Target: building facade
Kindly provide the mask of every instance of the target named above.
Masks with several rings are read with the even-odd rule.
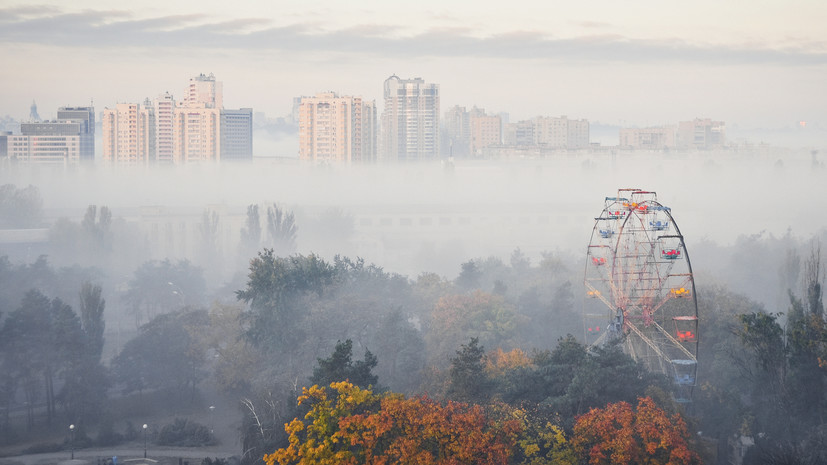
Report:
[[[676,148],[676,126],[664,126],[662,127],[636,128],[621,128],[619,132],[619,147],[633,149],[656,150],[666,150]]]
[[[401,79],[395,74],[384,81],[384,108],[381,121],[381,155],[384,160],[393,161],[411,161],[433,159],[438,159],[440,155],[439,113],[440,107],[439,84],[427,84],[422,78],[408,79]]]
[[[470,136],[470,154],[474,157],[482,157],[484,149],[491,146],[496,146],[502,144],[502,121],[500,116],[496,115],[487,115],[483,109],[479,109],[475,107],[471,111],[469,116]]]
[[[471,137],[470,113],[462,106],[455,105],[446,112],[442,123],[444,132],[441,140],[443,145],[442,150],[446,155],[458,158],[466,158],[470,155]]]
[[[219,109],[223,108],[223,83],[216,80],[214,74],[204,75],[203,73],[190,79],[186,94],[184,101],[184,106],[195,107],[199,107],[203,104],[206,108],[215,108]]]
[[[364,163],[376,161],[376,116],[375,101],[365,102],[361,97],[341,96],[333,92],[318,93],[312,97],[302,97],[298,107],[299,143],[299,157],[303,160],[316,161],[357,162]]]
[[[107,163],[123,165],[147,165],[155,155],[154,151],[155,131],[154,111],[151,105],[132,103],[121,103],[112,108],[103,109],[102,132],[102,160]]]
[[[678,147],[684,149],[689,149],[706,150],[720,148],[726,146],[726,126],[724,122],[720,121],[713,121],[709,118],[703,119],[697,118],[691,121],[682,121],[678,123],[677,143]]]
[[[244,108],[236,110],[222,109],[220,129],[221,133],[221,160],[226,161],[251,161],[253,154],[253,112],[252,108]]]
[[[96,121],[94,107],[60,107],[57,112],[57,121],[70,121],[79,124],[80,149],[80,161],[85,162],[92,162],[95,158],[95,135]]]
[[[90,162],[94,160],[94,140],[95,120],[93,107],[60,107],[57,113],[57,119],[53,121],[29,122],[20,124],[20,135],[6,135],[8,158],[14,162],[27,163],[58,164],[68,165],[83,162]]]
[[[184,105],[175,108],[173,118],[173,161],[177,164],[199,162],[215,162],[220,161],[221,149],[221,139],[220,126],[221,118],[219,108],[208,108],[204,106],[194,107]]]
[[[153,100],[153,104],[155,128],[155,154],[153,161],[163,164],[170,164],[175,163],[175,136],[174,132],[175,108],[176,106],[174,98],[168,91]]]

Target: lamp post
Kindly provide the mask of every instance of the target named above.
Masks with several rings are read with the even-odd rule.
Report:
[[[179,286],[173,282],[169,281],[168,280],[168,285],[173,288],[172,293],[178,296],[181,300],[181,306],[185,305],[186,302],[184,293],[180,286]]]
[[[70,435],[70,439],[71,457],[72,461],[74,458],[74,431],[75,427],[74,423],[69,425]]]
[[[214,414],[215,406],[211,405],[209,408],[210,412],[211,429],[211,433],[214,433]]]
[[[143,424],[142,428],[144,433],[144,458],[148,457],[147,456],[147,429],[148,425],[147,424]]]

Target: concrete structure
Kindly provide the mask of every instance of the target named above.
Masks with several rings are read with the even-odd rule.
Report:
[[[458,106],[454,106],[445,113],[443,121],[443,133],[441,140],[443,145],[441,153],[458,158],[468,158],[471,144],[471,134],[470,115],[465,107]]]
[[[678,124],[677,144],[680,149],[693,149],[704,150],[720,148],[726,145],[726,127],[724,122],[718,121],[713,121],[709,118],[703,119],[697,118],[691,121],[683,121]]]
[[[190,79],[185,98],[183,102],[185,106],[192,107],[199,107],[203,104],[206,108],[215,108],[219,109],[223,108],[223,83],[216,81],[215,77],[212,73],[207,76],[203,73]]]
[[[587,120],[570,120],[565,116],[560,117],[538,117],[534,119],[534,139],[535,145],[559,149],[581,149],[588,148],[589,144],[589,126]]]
[[[244,108],[235,110],[222,109],[220,129],[221,133],[221,160],[228,161],[251,161],[253,154],[253,112],[252,108]]]
[[[173,160],[175,164],[198,162],[219,161],[221,152],[221,142],[220,123],[221,119],[220,110],[216,108],[198,107],[192,107],[186,105],[174,108],[173,129]]]
[[[155,140],[155,129],[154,110],[149,102],[145,102],[144,107],[136,103],[124,103],[116,104],[114,108],[105,108],[103,112],[102,128],[103,134],[102,158],[104,162],[121,165],[147,165],[155,156],[154,144]]]
[[[676,136],[677,132],[675,126],[665,126],[661,127],[637,128],[622,128],[619,132],[619,147],[633,149],[656,150],[664,150],[676,148]]]
[[[384,81],[384,108],[381,121],[381,134],[380,155],[386,161],[411,161],[433,159],[438,159],[440,155],[440,144],[439,123],[440,101],[438,84],[428,84],[420,78],[402,80],[395,74]]]
[[[21,123],[21,135],[7,135],[7,150],[10,160],[23,163],[68,164],[76,164],[82,161],[90,162],[94,160],[94,138],[95,120],[93,107],[60,107],[55,121],[33,122]]]
[[[470,131],[470,152],[473,157],[482,157],[484,149],[491,146],[500,145],[502,142],[502,122],[500,116],[485,114],[484,109],[478,109],[475,107],[470,113],[469,119]]]
[[[374,101],[366,102],[361,97],[347,96],[340,96],[333,92],[318,93],[313,97],[302,97],[298,108],[299,140],[299,156],[302,160],[349,162],[371,162],[376,160],[376,113]]]
[[[154,162],[170,164],[175,162],[175,141],[174,128],[175,100],[169,92],[167,92],[158,96],[153,102],[153,106],[155,121],[155,153]]]
[[[57,112],[57,121],[69,121],[79,123],[80,149],[80,160],[88,162],[94,161],[95,157],[95,113],[93,107],[60,107]]]

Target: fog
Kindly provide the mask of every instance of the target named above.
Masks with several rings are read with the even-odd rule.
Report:
[[[43,202],[38,222],[24,230],[0,230],[0,256],[8,256],[19,274],[32,273],[30,285],[79,309],[78,289],[83,280],[100,284],[106,303],[102,363],[110,365],[114,384],[126,395],[143,386],[144,377],[130,381],[139,365],[123,355],[135,354],[156,361],[193,351],[181,344],[191,327],[205,328],[198,364],[211,370],[224,397],[215,397],[204,377],[184,378],[172,387],[199,387],[223,412],[227,437],[235,437],[238,424],[237,395],[263,389],[282,395],[306,384],[315,362],[330,354],[337,341],[355,339],[356,356],[369,349],[377,351],[380,383],[404,393],[447,392],[443,381],[451,355],[477,330],[441,326],[455,308],[476,308],[464,318],[490,318],[495,326],[502,322],[484,312],[499,305],[516,316],[496,331],[479,330],[485,349],[551,350],[565,334],[582,334],[583,268],[595,218],[618,189],[637,188],[657,192],[659,202],[668,207],[685,240],[700,298],[729,315],[759,308],[774,312],[789,310],[788,289],[802,296],[798,265],[827,235],[821,212],[827,205],[827,168],[815,150],[756,149],[752,151],[653,153],[614,151],[560,153],[550,157],[503,160],[446,160],[419,164],[371,165],[307,164],[291,158],[257,158],[246,164],[221,163],[173,167],[58,167],[10,165],[0,171],[0,185],[35,186]],[[293,265],[301,272],[283,307],[305,313],[294,324],[289,316],[270,329],[254,297],[239,303],[235,291],[253,293],[254,270],[267,260],[251,261],[264,247],[274,247],[267,237],[267,215],[276,206],[295,219],[295,243],[276,250],[278,256],[300,256]],[[316,254],[344,277],[326,296],[308,291],[316,286],[310,254]],[[249,350],[236,347],[248,326],[269,332],[268,345],[260,346],[249,366],[229,356]],[[249,205],[258,205],[262,237],[244,247]],[[2,321],[9,322],[23,291],[5,287]],[[727,295],[720,288],[748,297],[746,301],[721,310]],[[170,369],[150,389],[161,389],[182,370]],[[33,264],[42,254],[57,271],[47,280],[42,265]],[[273,413],[275,424],[292,414],[289,409]],[[719,315],[701,313],[701,324],[718,321]],[[7,402],[22,404],[22,394],[12,392]]]
[[[141,207],[162,207],[171,218],[178,212],[199,217],[205,208],[226,212],[225,220],[242,225],[245,206],[275,202],[305,218],[318,218],[330,209],[337,209],[354,220],[353,236],[371,237],[374,248],[362,237],[347,237],[347,253],[356,253],[392,271],[414,275],[421,271],[456,272],[460,262],[479,255],[501,255],[519,247],[535,259],[542,250],[570,251],[579,254],[587,243],[593,218],[601,209],[603,197],[612,195],[620,188],[633,187],[657,191],[661,202],[671,207],[691,250],[705,240],[729,246],[741,235],[760,234],[810,236],[826,226],[819,215],[827,190],[824,165],[809,151],[755,154],[716,152],[671,154],[655,153],[616,153],[564,154],[546,159],[438,162],[395,166],[308,165],[292,159],[257,158],[253,164],[200,165],[172,168],[149,167],[133,168],[84,167],[65,170],[40,167],[14,167],[0,173],[0,181],[23,186],[31,184],[39,188],[44,202],[44,220],[48,223],[60,217],[81,219],[87,205],[107,205],[115,216],[141,224]],[[382,257],[388,243],[407,233],[397,220],[408,215],[416,234],[405,239],[404,247],[411,253],[423,248],[441,248],[460,238],[464,253],[451,262],[428,265],[427,260],[418,263]],[[319,234],[298,221],[298,252],[324,252],[326,241],[342,232],[328,231],[330,235]],[[388,228],[378,227],[384,214],[392,221]],[[230,232],[226,249],[237,239],[238,230]]]
[[[777,304],[779,291],[763,288],[761,279],[733,277],[738,261],[731,248],[744,238],[788,239],[793,250],[825,230],[820,213],[827,202],[827,169],[815,150],[756,149],[752,151],[649,153],[614,151],[563,153],[552,157],[505,160],[449,160],[417,164],[353,166],[331,164],[313,165],[290,158],[255,158],[253,163],[164,167],[150,166],[133,168],[93,166],[67,168],[12,166],[0,172],[0,183],[38,187],[43,199],[43,228],[50,228],[60,217],[80,222],[88,205],[108,206],[114,219],[138,238],[128,263],[108,263],[111,274],[126,277],[144,260],[188,259],[198,266],[215,268],[207,273],[208,287],[214,290],[244,273],[249,259],[238,246],[248,204],[260,205],[263,219],[268,205],[276,204],[296,214],[296,252],[332,259],[334,255],[362,258],[389,271],[413,278],[428,271],[453,280],[465,261],[493,256],[506,260],[517,248],[536,265],[543,252],[551,252],[580,267],[595,218],[602,209],[603,198],[630,187],[656,191],[662,204],[669,206],[684,236],[698,280],[723,284],[740,283],[738,289],[767,304]],[[218,219],[216,257],[209,263],[201,257],[200,228],[205,211],[215,212]],[[35,246],[21,252],[9,243],[12,258],[28,262],[49,250]],[[761,272],[774,279],[780,265],[772,263],[765,270],[742,269],[744,276]],[[59,266],[73,265],[52,256],[49,260]],[[80,264],[100,264],[80,259]]]

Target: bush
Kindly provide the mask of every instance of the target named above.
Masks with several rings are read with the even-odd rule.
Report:
[[[27,448],[22,451],[22,455],[36,454],[45,453],[58,452],[63,451],[66,446],[61,443],[39,443],[31,446]]]
[[[213,435],[206,426],[200,424],[183,418],[176,418],[172,424],[164,425],[161,429],[157,439],[159,445],[173,446],[194,447],[209,445],[213,445],[217,443]]]

